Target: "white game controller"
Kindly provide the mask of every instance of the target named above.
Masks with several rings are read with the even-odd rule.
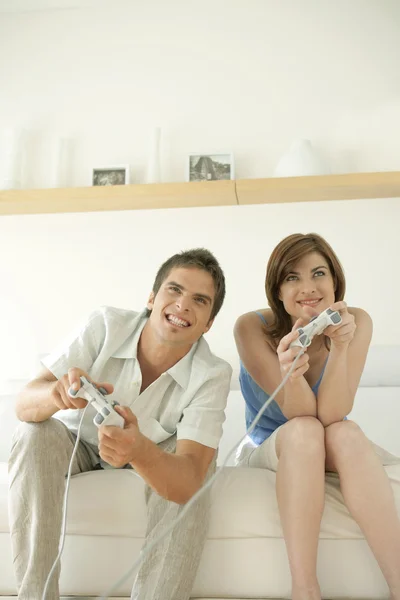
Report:
[[[339,312],[332,310],[328,308],[310,321],[307,325],[298,329],[299,337],[289,345],[291,346],[305,348],[310,345],[314,336],[321,334],[326,327],[340,324],[342,320]]]
[[[120,404],[117,402],[108,400],[101,392],[104,388],[98,388],[93,384],[89,382],[84,376],[80,377],[81,386],[79,390],[74,390],[69,387],[68,394],[73,398],[79,397],[85,399],[97,410],[97,414],[93,420],[94,424],[98,427],[105,425],[110,426],[117,426],[123,428],[125,423],[124,418],[114,410],[114,406]]]

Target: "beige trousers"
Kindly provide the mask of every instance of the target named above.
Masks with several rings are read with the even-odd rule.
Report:
[[[64,424],[53,418],[41,423],[21,423],[15,432],[9,463],[9,513],[13,558],[19,600],[41,600],[46,580],[58,552],[62,518],[62,507],[65,488],[65,480],[76,439]],[[209,495],[207,491],[195,504],[182,520],[143,560],[136,578],[132,595],[135,600],[189,600],[208,529]],[[145,543],[153,540],[182,511],[183,506],[165,500],[146,486],[146,500],[148,512],[148,521]],[[72,470],[73,475],[98,468],[99,458],[90,446],[80,440]],[[48,590],[47,600],[59,600],[59,587],[58,582],[60,571],[59,567]],[[174,453],[176,445],[175,436],[159,445],[166,451]],[[214,460],[207,475],[207,480],[215,470]]]

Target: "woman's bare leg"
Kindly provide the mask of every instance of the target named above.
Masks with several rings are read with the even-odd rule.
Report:
[[[292,578],[292,600],[320,600],[321,596],[316,573],[317,554],[320,526],[324,505],[325,465],[324,428],[315,417],[299,417],[290,420],[278,431],[276,446],[279,461],[277,473],[277,496],[283,531],[287,549]]]
[[[400,524],[389,479],[371,444],[358,426],[353,421],[343,421],[328,426],[325,431],[325,437],[327,468],[338,472],[343,496],[349,511],[362,530],[389,586],[392,600],[400,600]]]

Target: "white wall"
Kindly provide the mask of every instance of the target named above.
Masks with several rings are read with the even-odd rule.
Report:
[[[181,0],[136,2],[123,0],[17,1],[0,0],[0,57],[0,121],[0,133],[7,127],[24,128],[29,132],[23,186],[51,186],[55,142],[62,136],[72,137],[75,150],[70,184],[86,184],[92,165],[130,162],[134,181],[143,181],[151,128],[162,125],[164,181],[183,180],[186,154],[192,151],[231,150],[235,153],[237,177],[271,176],[275,164],[294,138],[309,137],[329,160],[334,172],[400,169],[400,77],[400,4],[395,0],[288,1],[279,3],[267,0],[189,2]],[[231,330],[238,314],[265,305],[263,283],[266,262],[274,245],[288,233],[314,231],[326,236],[343,262],[348,278],[348,303],[366,307],[375,321],[374,344],[397,343],[400,330],[396,313],[400,289],[398,274],[400,199],[362,201],[57,215],[2,217],[0,221],[0,334],[0,379],[30,376],[37,354],[49,351],[69,329],[100,303],[139,309],[143,306],[159,264],[172,252],[199,245],[208,246],[219,258],[227,275],[228,291],[226,303],[208,337],[215,351],[237,365]],[[36,10],[50,5],[71,7],[59,10]]]
[[[7,343],[1,346],[2,364],[18,378],[23,363],[31,370],[33,356],[48,351],[79,321],[91,310],[101,304],[141,309],[147,300],[157,268],[166,257],[179,250],[204,244],[215,253],[224,268],[227,280],[227,297],[224,307],[207,336],[215,351],[237,365],[237,359],[232,336],[232,327],[237,316],[243,312],[265,306],[264,283],[266,261],[276,243],[287,234],[297,231],[317,231],[328,239],[342,260],[348,279],[347,303],[362,306],[371,313],[375,324],[374,344],[398,344],[400,325],[396,315],[400,293],[398,259],[400,247],[398,232],[400,217],[400,199],[379,199],[374,200],[206,208],[54,215],[17,216],[0,219],[0,244],[2,293],[0,297],[0,307]]]
[[[27,160],[23,184],[26,188],[52,186],[54,150],[59,137],[72,137],[74,150],[70,181],[72,185],[88,185],[90,168],[100,164],[131,163],[133,182],[143,182],[151,130],[156,124],[163,128],[163,175],[165,181],[182,181],[188,152],[231,149],[236,156],[237,178],[271,176],[278,160],[294,138],[309,138],[328,158],[334,172],[394,170],[399,169],[400,143],[400,3],[396,0],[245,0],[190,0],[0,0],[0,132],[7,127],[24,128],[28,131]],[[66,7],[58,10],[39,10],[45,6]]]

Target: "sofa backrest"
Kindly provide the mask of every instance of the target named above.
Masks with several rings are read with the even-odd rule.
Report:
[[[359,424],[368,437],[391,452],[400,456],[400,437],[398,433],[398,424],[400,420],[400,346],[372,346],[369,351],[365,368],[355,400],[353,409],[349,416]],[[232,448],[245,434],[245,418],[244,411],[245,405],[237,382],[234,378],[228,401],[223,435],[219,449],[218,462],[221,465]],[[14,409],[15,399],[15,393],[0,396],[0,462],[7,462],[10,449],[13,432],[18,422]],[[232,465],[234,461],[234,453],[227,464]]]

